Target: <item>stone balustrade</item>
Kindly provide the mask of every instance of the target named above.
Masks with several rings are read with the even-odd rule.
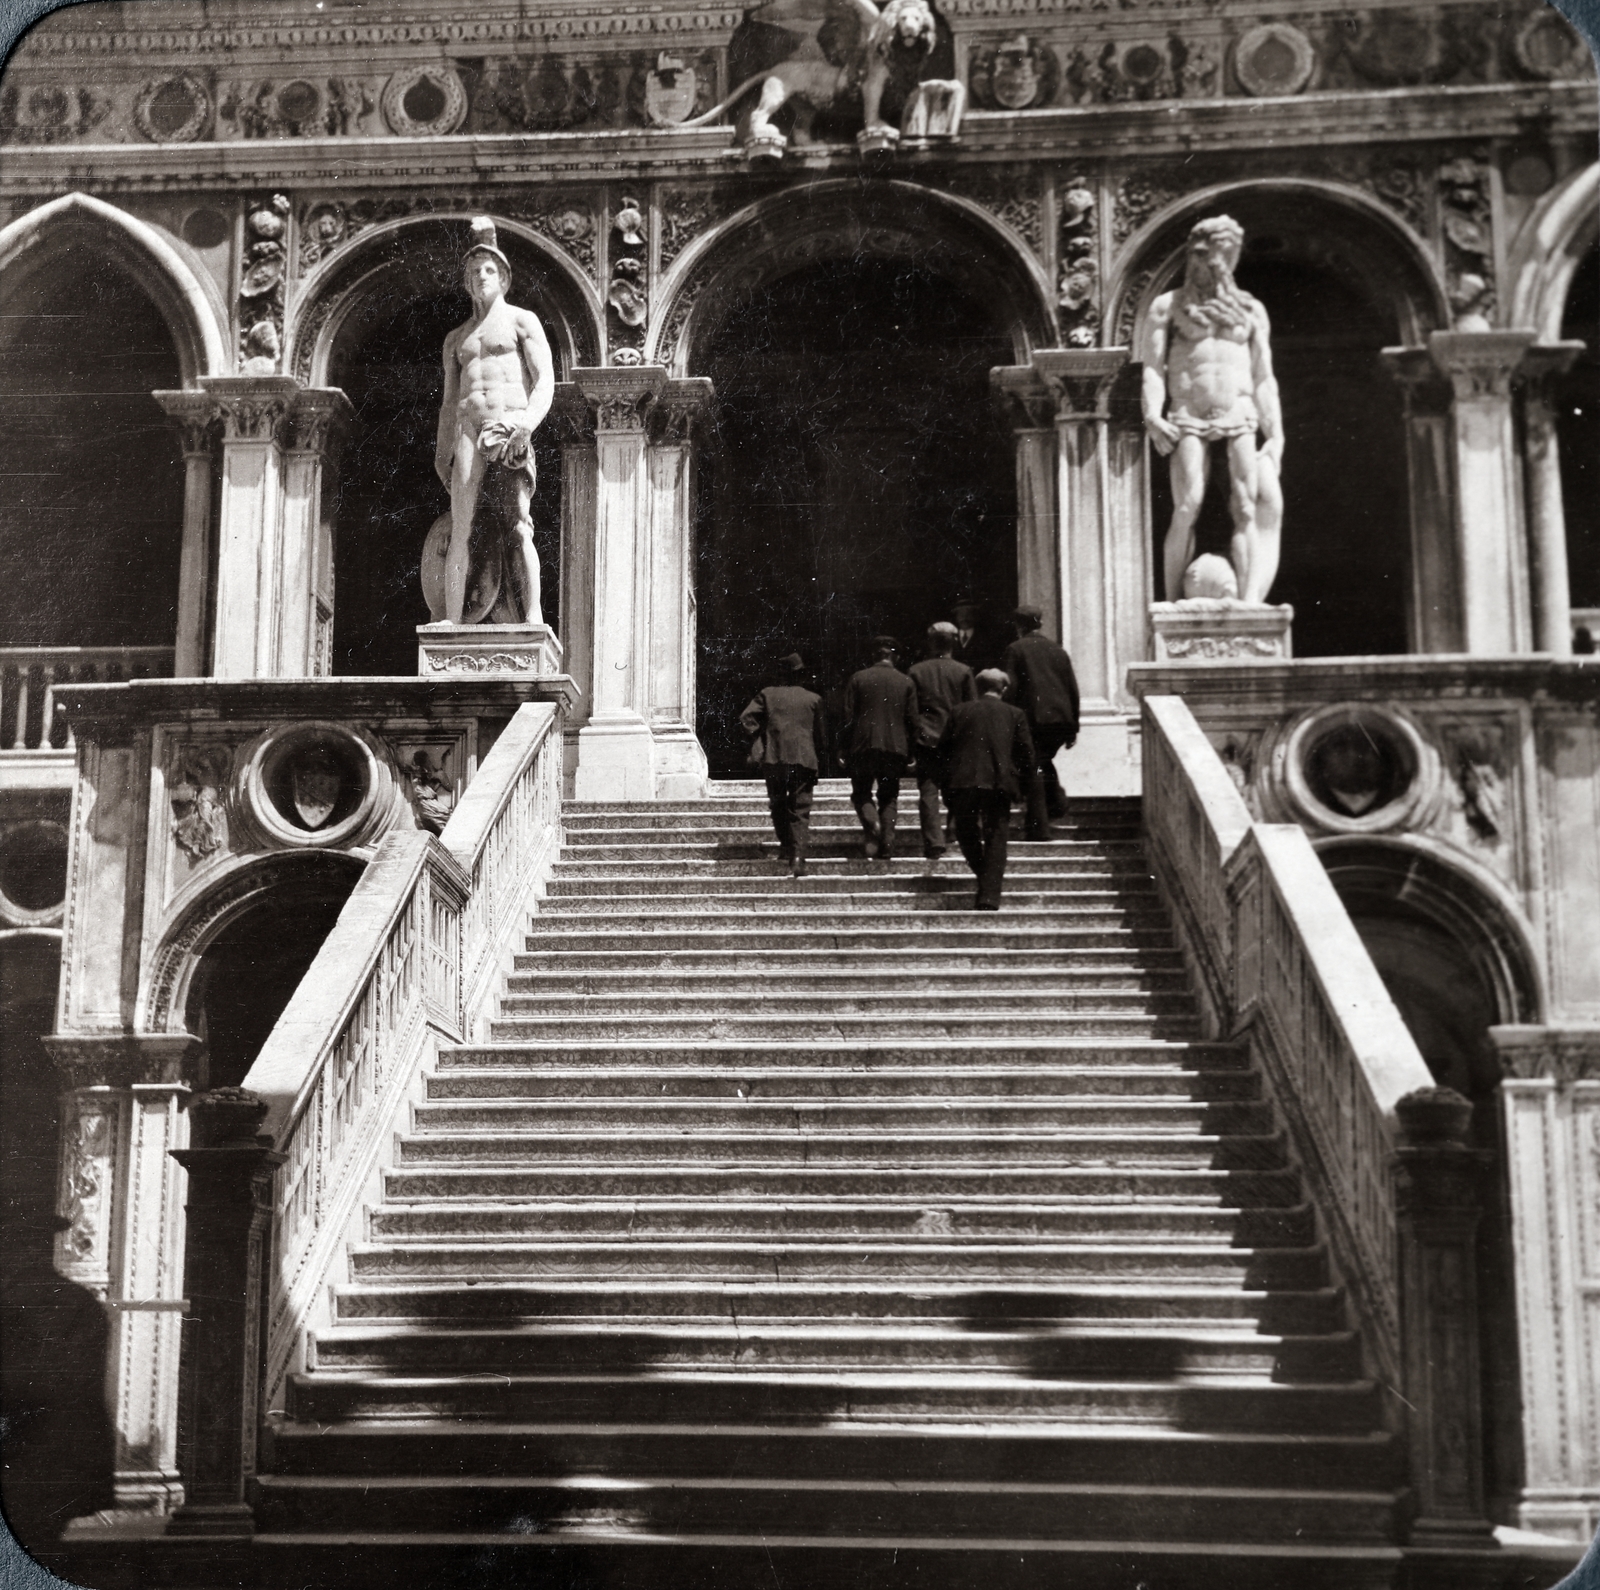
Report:
[[[106,647],[0,647],[0,758],[14,753],[73,749],[72,731],[64,716],[57,715],[55,701],[55,687],[70,683],[103,683],[172,676],[174,649],[170,646],[110,646]]]

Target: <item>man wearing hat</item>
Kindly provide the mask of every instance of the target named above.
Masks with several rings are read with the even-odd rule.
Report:
[[[1032,777],[1035,753],[1025,715],[1002,698],[1009,678],[1002,670],[985,669],[976,676],[977,699],[954,706],[944,731],[943,746],[948,771],[947,794],[961,850],[977,879],[976,910],[998,911],[1007,856],[1010,810]]]
[[[852,676],[846,688],[845,707],[848,764],[852,782],[852,801],[865,831],[866,857],[892,858],[900,781],[910,761],[919,731],[916,685],[894,665],[898,645],[892,636],[878,636],[873,641],[873,663]]]
[[[534,314],[504,301],[512,279],[510,263],[497,246],[495,225],[481,216],[472,222],[473,242],[463,260],[463,281],[474,303],[471,316],[447,336],[443,349],[444,389],[437,434],[436,472],[451,494],[450,535],[445,574],[445,618],[459,624],[467,607],[473,522],[487,482],[498,513],[506,576],[520,584],[523,622],[542,623],[539,564],[533,540],[530,510],[535,470],[530,436],[547,415],[554,393],[554,365],[545,332]]]
[[[916,746],[916,772],[919,794],[919,813],[924,858],[935,862],[946,850],[944,813],[941,806],[942,760],[939,747],[950,713],[957,704],[977,699],[972,669],[952,656],[959,634],[956,624],[939,620],[927,632],[928,657],[912,665],[909,675],[916,688],[919,718]]]
[[[1018,606],[1012,618],[1017,637],[1004,653],[1002,668],[1011,681],[1011,700],[1027,717],[1037,764],[1027,787],[1026,837],[1030,840],[1049,840],[1049,819],[1065,817],[1069,808],[1053,763],[1057,750],[1074,745],[1079,730],[1079,691],[1069,653],[1041,633],[1042,613],[1036,606]]]
[[[826,757],[826,740],[821,698],[803,685],[804,663],[799,653],[793,653],[778,662],[779,683],[764,688],[741,714],[740,723],[747,735],[753,736],[750,759],[765,779],[771,815],[779,846],[779,859],[790,863],[793,877],[805,876],[813,791]]]

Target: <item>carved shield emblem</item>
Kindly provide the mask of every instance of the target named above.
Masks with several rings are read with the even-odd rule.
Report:
[[[326,823],[337,805],[345,780],[344,770],[332,752],[321,746],[312,746],[295,758],[291,768],[291,781],[294,810],[306,827],[314,830]]]
[[[696,71],[671,54],[661,53],[656,68],[647,74],[645,89],[645,107],[651,122],[657,125],[675,125],[687,119],[694,109],[697,90]]]
[[[1034,103],[1040,88],[1039,57],[1025,36],[1021,36],[996,50],[992,74],[992,93],[998,103],[1007,108],[1020,110]]]

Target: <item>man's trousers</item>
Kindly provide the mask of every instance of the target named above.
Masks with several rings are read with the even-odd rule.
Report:
[[[951,789],[947,798],[955,820],[956,834],[962,853],[977,879],[976,909],[997,911],[1000,903],[1007,853],[1011,798],[1004,790]]]
[[[812,769],[793,764],[779,764],[765,768],[764,773],[772,821],[779,844],[780,857],[787,860],[804,859],[807,852],[814,786],[819,775]]]
[[[934,859],[943,854],[948,845],[944,808],[942,804],[942,760],[935,749],[923,748],[918,751],[916,769],[919,797],[919,813],[923,856]]]
[[[1054,756],[1066,743],[1072,731],[1064,724],[1035,724],[1029,724],[1035,751],[1035,768],[1027,793],[1026,837],[1030,840],[1050,840],[1049,819],[1066,817],[1068,804],[1054,765]]]
[[[867,751],[856,753],[851,760],[851,800],[867,836],[869,856],[875,852],[887,857],[892,854],[901,779],[906,767],[905,759],[892,753]]]

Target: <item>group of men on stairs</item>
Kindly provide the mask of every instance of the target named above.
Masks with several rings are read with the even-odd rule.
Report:
[[[999,910],[1012,804],[1026,801],[1026,838],[1048,841],[1050,819],[1065,817],[1068,805],[1053,763],[1057,752],[1076,743],[1080,697],[1069,653],[1042,633],[1040,609],[1023,605],[1012,616],[1016,636],[998,667],[977,672],[953,656],[959,633],[956,624],[939,621],[927,630],[927,655],[903,674],[897,666],[898,643],[891,635],[874,638],[872,663],[852,676],[846,688],[845,758],[851,781],[851,802],[863,826],[866,858],[893,858],[900,782],[910,769],[918,782],[922,853],[932,869],[947,848],[944,807],[954,820],[958,845],[977,879],[976,910]],[[807,665],[793,652],[778,663],[779,680],[760,691],[740,716],[751,742],[750,761],[764,776],[780,856],[797,879],[805,875],[813,789],[830,759],[822,698],[803,684]]]

